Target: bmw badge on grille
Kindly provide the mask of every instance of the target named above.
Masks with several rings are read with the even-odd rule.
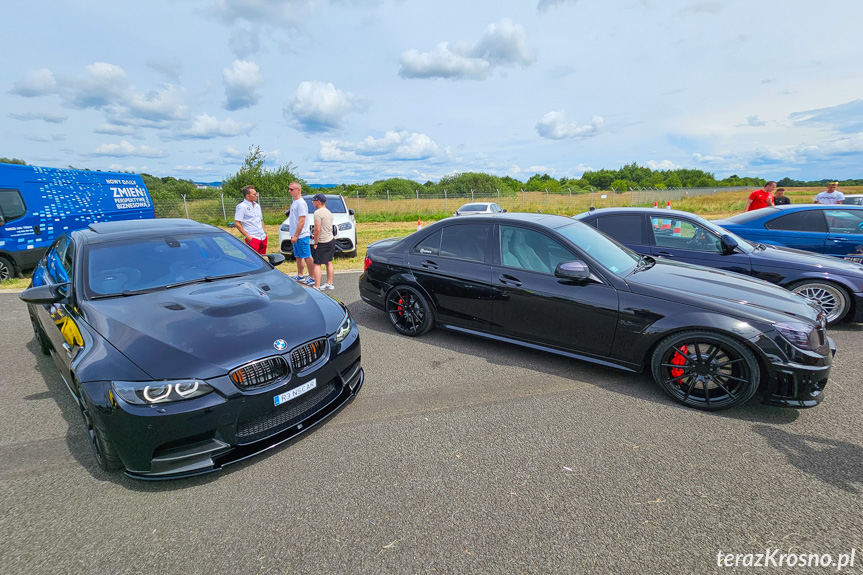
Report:
[[[277,339],[279,340],[274,341],[273,345],[276,350],[281,351],[285,350],[287,346],[287,342],[286,341],[282,339]]]

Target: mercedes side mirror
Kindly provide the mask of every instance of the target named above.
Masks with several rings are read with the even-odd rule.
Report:
[[[555,277],[563,279],[576,280],[587,280],[590,276],[590,270],[585,262],[578,260],[577,260],[560,263],[555,270]]]

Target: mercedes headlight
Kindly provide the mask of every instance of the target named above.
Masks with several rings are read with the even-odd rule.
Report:
[[[140,382],[113,381],[112,386],[116,395],[131,404],[140,405],[149,405],[179,401],[202,396],[212,392],[213,388],[202,380],[188,379],[183,380]]]
[[[817,327],[807,324],[792,322],[779,322],[773,325],[784,338],[796,347],[806,350],[816,350],[820,345],[817,335]]]
[[[290,227],[288,223],[283,223],[282,225],[281,223],[279,230],[283,232],[288,232],[290,231]]]
[[[350,315],[346,314],[345,318],[337,330],[335,336],[336,343],[340,343],[347,337],[351,330],[352,326],[352,320]]]
[[[347,222],[345,223],[338,224],[338,229],[342,231],[349,230],[353,227],[351,222]]]

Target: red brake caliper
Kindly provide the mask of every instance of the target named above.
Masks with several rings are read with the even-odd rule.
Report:
[[[670,362],[675,365],[685,365],[687,359],[680,353],[687,354],[689,349],[685,345],[678,348],[680,351],[676,351]],[[670,371],[672,376],[676,378],[680,377],[684,374],[684,370],[680,368],[672,368]]]
[[[397,311],[398,315],[403,317],[404,316],[403,305],[403,299],[400,298],[398,301]]]

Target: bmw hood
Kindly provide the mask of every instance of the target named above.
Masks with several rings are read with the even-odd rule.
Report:
[[[717,310],[740,317],[758,319],[769,322],[788,321],[798,321],[818,325],[818,309],[803,298],[775,285],[743,275],[679,262],[670,262],[658,260],[652,267],[630,273],[626,280],[633,292],[663,299],[673,299],[690,306]]]
[[[267,273],[175,288],[148,294],[84,302],[81,307],[86,321],[111,344],[143,370],[155,379],[194,378],[206,379],[222,375],[248,361],[287,352],[301,344],[334,333],[346,314],[339,303],[325,295],[298,284],[280,272],[274,270]]]

